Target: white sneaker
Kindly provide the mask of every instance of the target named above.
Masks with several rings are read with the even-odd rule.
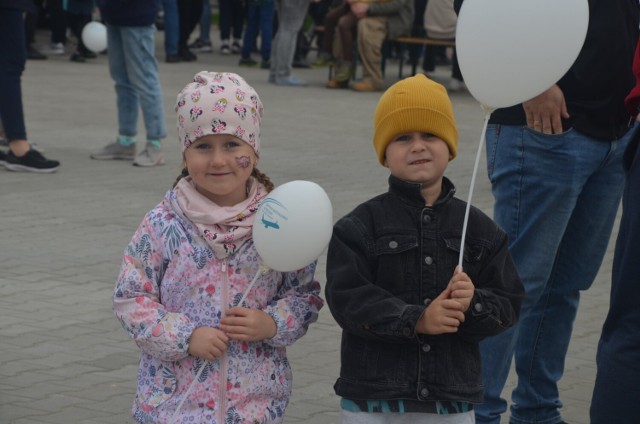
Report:
[[[65,53],[65,48],[63,44],[61,43],[48,43],[43,49],[44,52],[48,54],[57,55],[64,55]]]
[[[466,88],[464,82],[455,78],[451,78],[451,79],[448,85],[448,90],[452,92],[457,92],[462,90]]]
[[[165,159],[164,155],[161,150],[162,149],[157,148],[150,144],[147,144],[144,150],[137,154],[134,160],[133,165],[143,167],[149,167],[162,165],[165,163]]]

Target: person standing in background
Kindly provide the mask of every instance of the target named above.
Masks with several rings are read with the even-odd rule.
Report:
[[[21,76],[25,67],[27,51],[24,18],[25,11],[30,11],[34,6],[31,0],[0,0],[0,117],[9,146],[8,153],[0,152],[0,164],[12,171],[24,171],[42,173],[49,173],[58,170],[60,164],[58,161],[46,159],[41,153],[32,148],[27,139],[22,99]]]
[[[307,82],[292,75],[292,67],[296,44],[297,35],[304,22],[310,2],[310,0],[276,0],[275,4],[278,17],[278,29],[273,42],[273,46],[271,54],[271,65],[270,69],[269,82],[277,85],[296,86],[306,86]]]
[[[91,154],[91,159],[102,160],[133,160],[134,166],[149,167],[164,164],[165,159],[161,149],[161,139],[166,138],[166,128],[164,117],[163,99],[155,53],[155,37],[156,29],[154,23],[162,0],[150,0],[131,2],[123,2],[119,0],[99,0],[99,7],[107,26],[109,70],[115,85],[117,100],[119,134],[116,141]],[[136,137],[139,108],[142,108],[147,139],[145,149],[136,155]]]
[[[516,106],[494,110],[486,132],[487,169],[494,197],[494,219],[508,233],[511,252],[526,292],[519,324],[504,333],[481,342],[485,402],[475,408],[477,424],[499,424],[508,403],[501,396],[514,357],[518,383],[511,395],[510,424],[563,423],[558,383],[564,372],[565,360],[579,304],[580,293],[591,286],[602,262],[612,230],[624,184],[623,153],[638,125],[631,131],[624,99],[634,85],[632,62],[638,35],[639,7],[637,0],[589,0],[589,23],[584,44],[574,64],[559,81],[539,96]]]
[[[640,397],[640,329],[640,309],[637,304],[640,299],[640,262],[637,258],[640,247],[640,148],[640,134],[635,134],[625,152],[624,167],[626,174],[626,182],[623,197],[623,211],[613,260],[611,290],[609,311],[601,333],[597,357],[597,375],[590,410],[591,424],[610,424],[613,420],[617,424],[633,424],[638,423],[637,402]],[[626,99],[626,105],[630,115],[640,120],[640,41],[637,45],[633,68],[637,84]]]

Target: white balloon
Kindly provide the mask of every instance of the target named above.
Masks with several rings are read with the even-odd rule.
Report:
[[[304,267],[316,260],[328,245],[332,232],[332,205],[326,193],[318,184],[307,181],[291,181],[276,188],[263,199],[257,213],[253,228],[253,239],[258,252],[266,266],[277,271],[286,272],[296,270]]]
[[[98,53],[104,51],[107,47],[107,33],[105,25],[101,23],[96,21],[92,21],[85,25],[83,29],[81,34],[82,40],[84,44],[87,48],[93,52]]]
[[[552,86],[569,70],[581,50],[586,34],[589,18],[588,0],[465,0],[459,13],[456,35],[456,46],[459,63],[464,80],[471,94],[481,103],[491,109],[512,106],[528,100],[540,94]]]

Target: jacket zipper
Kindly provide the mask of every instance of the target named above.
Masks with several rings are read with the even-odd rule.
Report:
[[[228,362],[227,353],[225,350],[220,358],[220,371],[218,397],[217,419],[217,423],[220,424],[224,423],[224,418],[226,414],[227,400],[227,384]],[[228,307],[228,281],[227,264],[228,260],[226,257],[222,262],[221,267],[222,277],[221,310],[221,318],[226,315]]]

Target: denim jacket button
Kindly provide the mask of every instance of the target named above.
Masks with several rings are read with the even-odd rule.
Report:
[[[396,249],[398,247],[398,243],[396,241],[393,241],[389,242],[389,247],[392,249]]]
[[[424,398],[426,398],[429,394],[429,390],[426,388],[422,388],[420,391],[420,396]]]
[[[424,215],[423,218],[423,222],[426,224],[430,223],[432,219],[430,215]]]
[[[433,264],[433,258],[429,256],[426,256],[424,260],[427,265],[429,265]]]
[[[412,332],[412,331],[409,327],[405,327],[403,330],[403,335],[407,337],[411,336]]]
[[[424,344],[422,347],[422,351],[426,353],[430,351],[431,349],[430,345],[428,344]]]
[[[432,301],[433,300],[429,298],[425,298],[423,301],[423,303],[425,306],[429,306]]]
[[[483,308],[482,304],[480,303],[476,303],[474,306],[475,311],[479,313],[482,312]]]

